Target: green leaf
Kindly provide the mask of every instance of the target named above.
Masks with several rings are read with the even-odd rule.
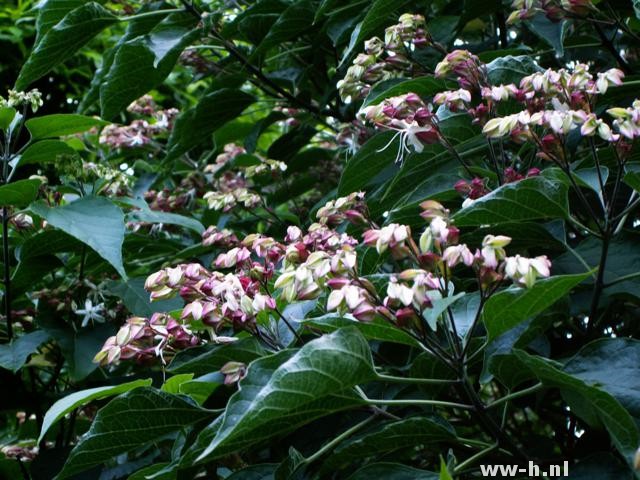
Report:
[[[75,114],[54,114],[45,116],[33,118],[26,121],[25,124],[31,135],[32,140],[70,135],[87,131],[95,127],[101,127],[109,124],[106,121],[91,117]]]
[[[37,5],[38,15],[36,21],[36,28],[37,34],[35,44],[36,46],[41,41],[45,34],[71,11],[78,7],[82,6],[85,2],[84,0],[44,0]]]
[[[230,475],[226,480],[274,480],[273,476],[277,467],[277,464],[258,464],[256,465],[252,465],[237,471]]]
[[[60,207],[51,208],[42,202],[34,203],[29,207],[32,212],[46,220],[51,225],[65,232],[89,246],[114,267],[121,276],[126,279],[126,273],[124,269],[122,258],[122,247],[125,229],[124,216],[120,208],[104,197],[83,197],[71,203]]]
[[[20,208],[27,206],[36,199],[41,182],[39,179],[30,180],[19,180],[15,182],[1,186],[0,187],[0,206],[12,206]]]
[[[109,26],[119,22],[118,18],[96,2],[88,2],[66,14],[62,20],[49,29],[39,41],[19,73],[16,85],[16,90],[25,90],[27,86],[45,75],[55,67],[69,58],[78,50],[101,31]]]
[[[253,337],[248,337],[226,345],[215,345],[211,344],[187,349],[180,352],[174,357],[167,370],[173,374],[184,373],[193,373],[197,376],[219,371],[222,366],[230,361],[235,361],[248,364],[254,360],[267,354],[267,352],[258,340]]]
[[[150,209],[135,210],[127,214],[127,222],[134,222],[157,223],[181,226],[182,227],[192,230],[199,234],[204,231],[203,225],[196,219],[173,213],[159,211],[155,211]]]
[[[397,148],[396,140],[385,149],[395,134],[391,132],[384,132],[376,135],[367,141],[347,163],[341,176],[338,188],[338,196],[344,195],[361,190],[377,181],[381,172],[388,167],[393,167],[393,162],[396,156]]]
[[[491,296],[483,308],[482,319],[487,329],[489,341],[493,339],[529,318],[541,313],[567,294],[573,288],[591,275],[591,271],[583,274],[554,276],[550,278],[536,281],[532,288],[522,288],[512,287]]]
[[[37,257],[44,255],[73,251],[80,248],[81,243],[64,232],[52,229],[42,231],[26,239],[20,248],[18,258],[21,262],[30,258]]]
[[[197,460],[214,458],[267,439],[279,433],[289,431],[316,418],[359,404],[361,400],[350,391],[351,387],[375,378],[369,346],[363,336],[354,328],[345,328],[309,342],[293,355],[286,351],[254,361],[249,367],[248,374],[240,383],[240,389],[230,399],[215,435],[208,444]],[[286,361],[280,365],[280,359],[284,354]],[[278,367],[274,368],[277,359]]]
[[[565,20],[557,21],[550,20],[544,13],[539,12],[530,20],[524,22],[530,30],[542,40],[549,44],[555,51],[560,58],[564,55],[564,41],[566,32],[569,26],[569,22]]]
[[[271,27],[266,35],[254,51],[253,57],[266,53],[272,48],[295,38],[308,30],[314,16],[314,8],[309,0],[299,0],[294,2],[279,15],[276,21]]]
[[[0,345],[0,368],[2,368],[16,372],[24,365],[28,357],[37,350],[40,345],[49,340],[51,336],[46,331],[38,330],[13,340],[8,344]]]
[[[147,386],[151,386],[151,378],[144,380],[137,380],[130,382],[112,386],[99,387],[78,391],[64,397],[54,403],[45,414],[38,440],[38,444],[42,440],[51,427],[53,425],[63,417],[77,408],[90,402],[121,394],[139,387]]]
[[[418,345],[416,340],[403,330],[379,318],[376,318],[369,322],[362,322],[337,315],[328,314],[323,316],[306,320],[304,325],[310,325],[325,332],[333,332],[348,327],[356,327],[364,337],[370,340],[375,340],[414,346]]]
[[[181,385],[192,380],[194,375],[191,373],[186,374],[181,374],[175,375],[166,380],[161,387],[161,390],[168,393],[175,394],[180,393],[180,389]]]
[[[129,312],[136,316],[149,317],[154,313],[161,312],[167,312],[179,309],[183,306],[183,300],[177,297],[172,299],[150,302],[149,293],[144,289],[145,277],[140,278],[132,278],[126,281],[112,281],[107,286],[110,291],[121,299]]]
[[[11,277],[11,291],[13,295],[19,295],[27,290],[33,290],[36,285],[43,281],[45,276],[55,270],[64,266],[64,263],[57,257],[53,255],[45,255],[41,256],[28,258],[19,262]]]
[[[602,338],[586,345],[564,365],[563,371],[583,381],[588,385],[605,391],[617,399],[636,419],[640,419],[640,341],[629,338]]]
[[[499,57],[487,64],[487,73],[490,83],[496,85],[514,83],[518,84],[522,78],[533,73],[541,71],[541,69],[536,63],[532,57],[528,55],[514,56],[508,55],[503,57]]]
[[[353,463],[364,463],[365,459],[372,458],[380,458],[395,451],[411,448],[417,445],[427,445],[447,441],[452,442],[456,440],[456,435],[452,427],[442,420],[420,417],[415,417],[386,423],[354,440],[348,440],[336,448],[331,456],[326,459],[322,467],[324,471],[339,471]]]
[[[171,14],[159,23],[147,34],[131,39],[119,47],[114,57],[113,62],[100,87],[100,101],[101,113],[104,118],[112,119],[133,101],[163,82],[172,70],[182,50],[199,34],[199,30],[195,29],[197,21],[192,14],[184,12]]]
[[[394,480],[438,480],[440,477],[438,473],[421,470],[397,463],[382,462],[370,464],[356,471],[353,475],[349,476],[347,480],[371,480],[375,479]]]
[[[126,30],[113,47],[105,52],[102,58],[102,62],[92,78],[90,87],[78,107],[77,111],[81,113],[86,111],[99,99],[100,93],[100,88],[114,61],[116,54],[121,46],[137,37],[147,34],[165,17],[159,13],[154,15],[142,16],[128,21]],[[138,10],[136,15],[145,13],[157,12],[167,5],[162,1],[156,1],[143,4]]]
[[[388,80],[375,84],[363,102],[362,108],[372,105],[378,104],[387,98],[413,92],[422,98],[428,101],[437,93],[447,89],[447,83],[443,80],[437,79],[431,76],[426,76],[408,80],[404,79],[394,79]]]
[[[439,480],[453,480],[453,478],[443,458],[441,456],[441,467],[440,471]]]
[[[629,464],[633,466],[633,457],[640,441],[638,430],[634,421],[627,411],[609,394],[596,387],[591,386],[582,380],[562,371],[549,360],[536,356],[530,355],[520,350],[514,350],[514,356],[536,375],[535,376],[547,386],[559,388],[571,406],[575,414],[584,418],[589,422],[592,414],[608,431],[615,446]],[[591,412],[585,411],[585,405],[591,408]]]
[[[383,30],[383,27],[397,22],[397,16],[395,12],[403,7],[409,1],[405,0],[374,0],[368,9],[364,18],[360,24],[353,30],[349,44],[342,58],[340,63],[343,64],[349,60],[363,45],[364,41]]]
[[[8,130],[12,123],[16,114],[16,110],[11,107],[2,107],[0,110],[0,130]]]
[[[65,142],[58,140],[42,140],[31,145],[24,151],[20,157],[20,166],[31,164],[38,164],[57,163],[58,158],[61,156],[76,156],[76,151]]]
[[[640,256],[629,252],[636,252],[638,243],[640,238],[637,234],[626,231],[622,231],[611,240],[603,277],[605,287],[603,294],[607,296],[618,294],[640,298]],[[578,246],[574,248],[574,252],[568,252],[554,259],[553,268],[555,272],[572,273],[584,271],[586,265],[576,259],[576,253],[591,268],[599,267],[602,248],[602,242],[592,235],[581,242]]]
[[[178,396],[172,395],[150,387],[139,387],[116,398],[99,411],[93,422],[89,431],[82,437],[69,456],[62,470],[56,478],[61,480],[100,464],[118,455],[140,447],[146,443],[151,442],[166,434],[183,429],[187,426],[212,416],[213,412],[198,407]]]
[[[42,326],[59,345],[67,364],[68,375],[73,382],[79,382],[84,379],[90,374],[98,368],[98,364],[91,361],[101,348],[108,337],[116,334],[115,327],[109,323],[96,325],[92,328],[88,327],[83,328],[76,331],[68,326],[60,326],[59,318],[54,315]],[[38,320],[43,320],[40,316]]]
[[[550,180],[542,176],[538,176],[513,183],[505,184],[487,195],[475,200],[472,204],[456,213],[453,217],[457,226],[498,225],[496,224],[549,218],[562,218],[566,216],[568,211],[568,187],[564,184]]]
[[[210,139],[211,134],[228,122],[236,117],[254,101],[254,97],[240,90],[225,88],[208,94],[201,98],[196,106],[181,114],[177,119],[169,140],[168,149],[168,158],[175,158],[187,152],[192,148]]]

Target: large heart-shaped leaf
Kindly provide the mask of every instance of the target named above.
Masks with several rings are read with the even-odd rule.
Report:
[[[486,195],[476,200],[472,204],[456,213],[453,218],[458,226],[493,225],[497,224],[548,218],[564,218],[568,212],[568,189],[565,184],[548,179],[542,176],[538,176],[513,183],[506,184]]]
[[[90,197],[82,198],[72,203],[59,207],[52,208],[43,203],[34,203],[29,207],[32,212],[46,220],[49,224],[65,232],[94,249],[99,255],[110,263],[122,277],[127,278],[122,259],[122,247],[125,229],[123,211],[104,197]]]
[[[12,206],[20,208],[28,205],[36,199],[41,180],[35,179],[31,180],[27,179],[25,180],[20,180],[6,185],[0,186],[0,206]]]
[[[117,17],[96,2],[88,2],[76,8],[65,15],[63,19],[50,28],[38,42],[21,70],[16,83],[16,90],[24,90],[29,84],[45,75],[56,66],[66,60],[102,30],[119,21]]]
[[[603,338],[590,343],[583,348],[564,365],[564,371],[592,386],[604,390],[616,398],[636,419],[640,419],[640,341],[629,338]]]
[[[418,345],[416,340],[403,330],[381,319],[377,318],[369,322],[360,322],[354,319],[345,318],[340,315],[329,314],[324,316],[308,319],[304,323],[325,332],[332,332],[345,327],[356,327],[366,339],[373,340],[384,341],[414,346]]]
[[[69,456],[62,470],[56,478],[60,480],[68,478],[93,466],[98,465],[118,455],[140,447],[146,443],[151,442],[168,433],[180,430],[191,424],[213,416],[213,412],[199,407],[180,397],[149,387],[141,387],[130,391],[112,401],[99,411],[93,422],[89,431],[82,437]]]
[[[101,113],[104,118],[112,119],[132,102],[162,82],[169,75],[182,51],[198,34],[198,30],[194,28],[198,22],[192,14],[184,12],[171,14],[159,23],[147,34],[133,38],[120,46],[115,54],[112,64],[102,83],[100,90],[100,99]]]
[[[32,140],[70,135],[87,131],[95,127],[102,127],[109,123],[97,118],[74,114],[53,114],[45,116],[33,118],[26,121],[25,124],[31,135]]]
[[[135,388],[151,385],[151,379],[146,380],[137,380],[130,382],[112,386],[97,387],[72,393],[55,402],[46,413],[43,420],[38,443],[42,440],[50,428],[54,424],[67,414],[79,407],[93,401],[121,394]]]
[[[213,458],[267,439],[279,433],[289,431],[314,419],[345,408],[360,404],[360,399],[351,392],[351,387],[375,378],[369,346],[363,336],[354,328],[346,328],[311,341],[294,354],[286,351],[254,361],[250,366],[247,377],[241,382],[240,389],[229,401],[224,415],[215,428],[215,435],[206,445],[198,459]]]
[[[20,157],[20,165],[55,163],[60,156],[72,156],[76,155],[76,151],[65,142],[58,140],[42,140],[31,145],[24,151]]]
[[[512,287],[493,295],[486,303],[483,309],[482,318],[487,330],[489,339],[493,339],[529,318],[542,312],[568,293],[574,287],[592,274],[588,272],[583,274],[557,276],[537,281],[532,288],[522,288]]]
[[[258,340],[253,337],[248,337],[226,345],[217,345],[209,344],[184,350],[178,353],[173,359],[167,370],[174,374],[185,373],[193,373],[197,376],[205,375],[209,373],[218,371],[224,364],[230,361],[235,361],[247,364],[258,358],[267,354],[267,352]]]
[[[323,465],[323,471],[338,471],[348,465],[357,462],[361,462],[367,458],[379,458],[394,451],[406,448],[410,448],[418,444],[425,445],[445,441],[455,441],[456,435],[452,427],[442,420],[420,417],[414,417],[385,424],[370,432],[365,433],[356,439],[343,442],[325,461]]]
[[[614,397],[597,387],[592,386],[583,380],[563,371],[552,362],[541,357],[532,355],[520,350],[514,350],[514,357],[528,368],[546,386],[559,388],[572,407],[573,412],[580,416],[585,417],[588,422],[596,421],[601,423],[609,433],[613,443],[629,464],[633,466],[633,457],[640,441],[638,429],[633,419]]]

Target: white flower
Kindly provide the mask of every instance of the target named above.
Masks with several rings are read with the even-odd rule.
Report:
[[[74,312],[77,315],[83,315],[84,317],[81,324],[82,327],[86,327],[90,321],[104,322],[105,319],[102,313],[104,310],[104,305],[105,304],[101,303],[94,305],[88,297],[85,301],[85,309],[75,309]]]

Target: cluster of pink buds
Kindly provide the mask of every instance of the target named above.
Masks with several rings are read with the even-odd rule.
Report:
[[[549,19],[556,22],[565,18],[584,17],[597,11],[592,0],[514,0],[511,7],[515,9],[510,15],[507,20],[508,25],[523,20],[534,18],[537,14],[543,14]]]
[[[445,56],[445,58],[435,67],[435,77],[442,77],[455,75],[461,88],[469,91],[478,90],[487,84],[486,66],[480,61],[478,57],[466,50],[454,50]]]
[[[100,143],[113,148],[131,148],[144,146],[151,142],[153,137],[167,133],[172,130],[175,119],[179,113],[177,109],[173,108],[167,109],[157,109],[157,105],[149,95],[145,95],[131,104],[128,108],[129,112],[147,117],[133,120],[129,125],[122,126],[114,124],[107,125],[102,131],[99,139]]]
[[[209,226],[202,234],[202,243],[204,246],[231,247],[238,243],[238,239],[232,231],[227,229],[219,229],[215,226]]]
[[[636,99],[630,108],[614,108],[607,110],[607,113],[614,118],[613,124],[622,135],[630,140],[640,137],[640,100]]]
[[[242,379],[246,376],[247,372],[247,365],[243,363],[234,361],[231,361],[226,363],[222,368],[221,366],[220,372],[225,376],[224,383],[226,385],[233,385],[238,383]]]
[[[462,206],[463,208],[469,206],[476,200],[488,194],[491,190],[487,185],[488,179],[476,177],[469,181],[463,179],[459,180],[453,187],[464,199]],[[508,167],[504,169],[502,176],[503,183],[513,183],[528,178],[540,175],[540,170],[534,167],[527,170],[524,174],[520,173],[513,167]]]
[[[213,184],[214,189],[206,193],[204,197],[211,209],[227,212],[239,204],[247,208],[253,208],[261,203],[261,197],[255,192],[251,190],[251,177],[267,174],[276,175],[285,171],[287,166],[284,162],[253,156],[259,163],[235,168],[234,170],[226,170],[221,175],[217,173],[225,167],[238,156],[246,153],[244,148],[235,144],[226,144],[222,153],[217,156],[214,163],[205,167],[205,173],[214,175]]]
[[[332,226],[340,224],[346,220],[348,220],[355,224],[366,224],[366,218],[367,212],[364,200],[364,192],[355,192],[343,197],[329,201],[317,211],[316,216],[320,224]]]
[[[424,16],[413,14],[402,14],[399,19],[399,23],[386,28],[384,41],[377,37],[373,37],[365,42],[365,52],[358,55],[344,77],[337,85],[340,95],[344,101],[363,98],[368,94],[372,85],[378,82],[405,75],[408,69],[416,67],[408,54],[418,48],[424,48],[432,44],[432,40],[426,29]]]
[[[423,152],[425,144],[431,144],[439,142],[442,138],[437,124],[437,120],[430,107],[414,92],[395,97],[391,97],[376,105],[366,107],[359,112],[365,119],[379,127],[389,129],[397,132],[386,147],[382,150],[389,147],[399,136],[399,144],[396,162],[401,162],[405,153],[410,153],[409,145],[418,153]]]
[[[215,160],[213,164],[210,164],[205,167],[205,173],[215,173],[228,164],[234,159],[238,156],[246,153],[246,150],[241,146],[234,143],[230,143],[223,146],[223,151],[217,155]]]
[[[401,259],[406,257],[410,254],[410,250],[407,244],[411,241],[411,229],[407,226],[392,223],[379,229],[371,229],[364,232],[363,237],[364,244],[375,248],[380,255],[389,249],[394,259]]]
[[[173,355],[176,351],[200,344],[201,340],[189,328],[186,324],[173,318],[167,314],[156,313],[150,318],[137,317],[129,318],[116,335],[108,338],[100,351],[96,355],[93,361],[104,365],[116,363],[120,360],[134,359],[141,363],[148,363],[160,357],[165,364],[168,356]]]
[[[0,452],[4,455],[6,459],[17,460],[21,462],[29,462],[34,460],[38,456],[39,452],[39,446],[6,445],[0,449]]]
[[[534,259],[526,259],[517,256],[519,262],[534,260],[533,267],[535,274],[528,270],[524,273],[515,273],[506,267],[514,262],[507,257],[504,249],[511,241],[510,237],[488,235],[483,239],[482,247],[473,252],[464,244],[458,244],[459,233],[457,228],[451,224],[448,211],[435,201],[426,201],[420,206],[424,209],[422,216],[431,222],[420,238],[419,245],[420,251],[418,257],[422,265],[426,268],[438,268],[441,263],[450,269],[459,265],[474,268],[483,287],[494,285],[506,278],[513,280],[519,286],[531,287],[538,277],[548,277],[550,273],[550,264],[545,256]],[[546,269],[542,268],[543,263],[547,265]],[[524,272],[523,268],[517,272]]]
[[[435,95],[433,99],[434,103],[440,105],[445,105],[450,111],[455,112],[461,110],[465,110],[471,101],[471,93],[465,89],[457,89],[459,90],[441,92]]]
[[[552,135],[544,141],[548,143],[559,137],[566,136],[571,130],[579,128],[583,136],[597,136],[608,142],[617,142],[619,137],[608,124],[591,112],[591,99],[595,96],[606,92],[610,86],[621,86],[624,73],[617,68],[598,73],[595,77],[589,72],[588,64],[576,64],[571,71],[565,69],[555,70],[550,69],[523,77],[518,88],[512,84],[483,88],[482,95],[489,102],[497,102],[508,99],[514,99],[524,104],[525,110],[504,117],[492,118],[485,123],[483,131],[489,138],[499,138],[510,136],[516,143],[539,138],[532,133],[532,127],[540,126],[547,131],[540,136]]]
[[[261,203],[261,197],[257,194],[248,190],[247,188],[241,187],[226,191],[215,191],[207,192],[203,197],[208,203],[209,208],[226,212],[230,211],[234,207],[239,204],[241,204],[246,208],[253,208],[257,206]]]
[[[367,289],[362,286],[366,280],[362,279],[354,281],[346,277],[336,277],[327,281],[327,286],[332,289],[327,300],[327,311],[336,311],[340,314],[351,313],[357,320],[365,322],[373,320],[377,313],[376,305],[376,300],[371,291],[375,292],[375,288],[370,283],[366,283]]]

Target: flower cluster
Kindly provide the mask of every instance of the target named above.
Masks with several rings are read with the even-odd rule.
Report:
[[[502,85],[483,90],[483,97],[489,101],[500,101],[512,98],[524,104],[525,110],[503,117],[492,118],[485,123],[482,131],[490,138],[499,138],[510,136],[512,140],[519,142],[534,140],[543,147],[552,146],[555,140],[578,128],[583,136],[597,136],[608,142],[617,142],[620,137],[610,126],[591,111],[592,97],[605,93],[610,86],[618,86],[622,84],[623,72],[617,69],[612,69],[598,73],[595,77],[590,73],[588,65],[578,64],[570,71],[566,69],[555,70],[549,69],[543,72],[537,72],[523,78],[518,87],[514,85]],[[624,130],[629,125],[622,122],[614,122],[615,126]],[[534,131],[534,127],[542,127],[542,135],[538,136]],[[623,109],[611,109],[613,115]]]
[[[358,55],[344,77],[337,85],[340,94],[343,100],[358,99],[365,97],[373,84],[388,79],[406,75],[407,69],[416,68],[410,54],[417,48],[423,48],[429,46],[432,42],[431,38],[426,29],[424,16],[411,14],[403,14],[399,19],[399,23],[386,28],[384,41],[377,37],[373,37],[365,42],[365,52]]]
[[[131,148],[144,146],[151,142],[153,137],[170,132],[172,130],[175,119],[179,113],[177,109],[173,108],[165,109],[158,109],[153,99],[149,95],[145,95],[131,104],[128,108],[129,112],[147,117],[133,120],[129,125],[120,126],[115,124],[107,125],[102,131],[99,139],[100,143],[112,148]]]
[[[42,94],[38,89],[32,89],[31,91],[25,92],[13,90],[8,90],[8,96],[6,99],[0,96],[0,108],[8,107],[13,108],[23,106],[30,106],[32,111],[34,113],[43,105]]]
[[[437,120],[430,107],[415,93],[409,93],[402,95],[388,98],[379,104],[363,108],[360,113],[365,119],[380,127],[396,131],[396,134],[389,143],[389,145],[399,136],[399,144],[396,162],[400,162],[404,154],[410,152],[409,145],[417,152],[422,152],[425,144],[431,144],[439,142],[442,138],[437,124]]]
[[[510,15],[507,20],[507,24],[512,24],[522,20],[530,19],[539,14],[543,14],[552,21],[559,21],[565,18],[578,17],[584,17],[597,11],[592,0],[514,0],[511,7],[515,9]]]
[[[459,241],[459,231],[452,222],[449,211],[436,201],[426,201],[421,204],[422,216],[429,223],[416,243],[408,226],[394,223],[379,227],[369,220],[362,191],[328,202],[317,214],[319,222],[311,225],[306,232],[295,226],[289,226],[283,243],[262,234],[252,234],[239,241],[232,232],[210,227],[203,234],[203,243],[228,248],[213,261],[217,270],[211,271],[199,264],[183,264],[161,270],[149,276],[144,286],[153,301],[180,296],[186,303],[179,315],[156,314],[149,319],[136,317],[129,319],[116,335],[107,341],[95,361],[110,363],[123,359],[134,359],[145,362],[157,357],[164,359],[178,350],[203,342],[201,332],[209,332],[213,342],[234,341],[225,332],[247,331],[273,345],[277,343],[264,326],[269,318],[279,314],[275,301],[287,303],[326,297],[326,310],[350,315],[365,323],[379,316],[403,328],[414,328],[417,319],[438,300],[453,293],[452,270],[460,266],[472,269],[483,291],[496,290],[506,279],[521,287],[531,287],[538,278],[550,276],[550,263],[546,257],[507,256],[505,248],[511,241],[510,237],[487,235],[475,251]],[[404,264],[407,268],[391,276],[383,299],[369,278],[359,275],[357,252],[358,241],[339,227],[346,220],[357,226],[370,226],[363,234],[363,245],[374,248],[381,255],[389,251],[397,265]],[[230,384],[243,375],[243,365],[233,363],[226,366],[225,373]]]
[[[116,335],[108,338],[102,348],[94,358],[94,362],[104,365],[114,363],[120,360],[133,359],[141,363],[147,363],[159,356],[165,363],[168,356],[178,350],[197,345],[201,342],[199,337],[193,334],[186,325],[166,314],[155,313],[151,318],[135,317],[129,318]]]
[[[444,77],[452,75],[456,76],[460,88],[466,90],[477,90],[487,85],[486,68],[477,56],[466,50],[459,49],[448,53],[442,61],[435,67],[435,77]]]
[[[208,165],[205,169],[205,173],[213,175],[213,189],[203,196],[211,209],[227,212],[233,209],[236,205],[241,204],[246,208],[253,208],[261,203],[261,197],[251,189],[252,185],[251,178],[266,174],[277,175],[285,171],[287,167],[284,162],[270,159],[264,159],[257,155],[251,155],[252,164],[237,166],[234,170],[226,169],[237,157],[247,153],[244,148],[235,144],[228,144],[223,147],[223,152],[217,156],[213,164]]]

